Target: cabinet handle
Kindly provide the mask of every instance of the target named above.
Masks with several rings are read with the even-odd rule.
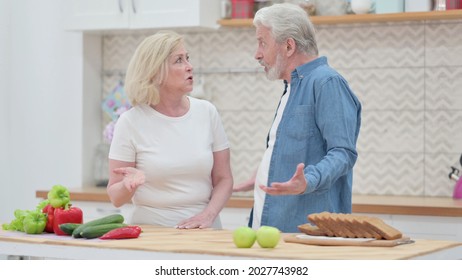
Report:
[[[132,0],[132,5],[133,13],[137,14],[135,13],[137,13],[137,9],[135,1],[136,0]]]
[[[122,2],[124,0],[118,0],[119,8],[120,13],[123,13],[124,12]]]

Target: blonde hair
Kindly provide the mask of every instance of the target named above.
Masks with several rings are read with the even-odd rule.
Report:
[[[167,59],[171,54],[183,41],[183,37],[176,33],[171,31],[161,31],[144,39],[137,48],[127,68],[124,87],[131,105],[134,106],[141,104],[154,105],[159,103],[159,86],[163,83],[167,76],[168,72]]]

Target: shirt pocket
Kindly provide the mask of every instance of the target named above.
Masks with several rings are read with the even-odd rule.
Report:
[[[292,110],[288,116],[286,124],[286,132],[289,138],[297,140],[306,140],[309,138],[313,137],[315,130],[314,106],[306,105],[299,105]]]

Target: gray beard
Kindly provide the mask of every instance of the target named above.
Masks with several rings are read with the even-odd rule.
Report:
[[[281,78],[283,66],[283,60],[282,60],[280,55],[278,54],[276,58],[276,63],[274,67],[270,68],[266,74],[267,78],[272,81],[276,80]]]

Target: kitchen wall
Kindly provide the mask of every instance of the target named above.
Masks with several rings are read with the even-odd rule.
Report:
[[[9,107],[8,105],[9,95],[8,96],[9,87],[8,70],[6,65],[9,65],[9,44],[3,43],[9,41],[9,34],[10,18],[8,14],[9,8],[9,2],[0,0],[0,83],[4,89],[0,91],[0,98],[3,102],[0,102],[0,155],[0,175],[2,179],[2,185],[8,186],[10,182],[8,161],[9,157],[8,143],[9,141],[8,137],[9,125],[8,117],[9,117],[8,111]],[[2,193],[1,197],[9,196],[9,190],[2,186]],[[1,198],[0,198],[0,204],[8,203]]]
[[[12,220],[14,209],[32,209],[36,206],[35,190],[40,189],[47,189],[56,184],[61,184],[71,187],[80,186],[82,182],[82,89],[82,34],[67,32],[63,29],[65,18],[66,1],[52,0],[20,0],[16,1],[0,0],[0,83],[1,87],[0,118],[0,176],[1,180],[0,211],[0,223]]]
[[[330,64],[345,76],[363,104],[363,122],[358,143],[359,158],[355,167],[354,192],[360,194],[381,194],[427,196],[451,196],[454,183],[447,178],[451,165],[461,168],[458,162],[462,149],[462,32],[462,21],[430,21],[426,22],[415,22],[318,26],[318,43],[321,55],[327,55]],[[203,77],[205,92],[210,95],[208,99],[216,105],[220,112],[232,146],[232,167],[236,182],[246,179],[257,166],[262,155],[268,130],[283,87],[281,82],[269,82],[253,58],[255,48],[254,29],[250,28],[221,28],[215,31],[203,32],[183,32],[196,74],[196,79]],[[126,66],[138,43],[151,32],[127,35],[106,35],[103,39],[103,96],[107,95],[123,77]]]

